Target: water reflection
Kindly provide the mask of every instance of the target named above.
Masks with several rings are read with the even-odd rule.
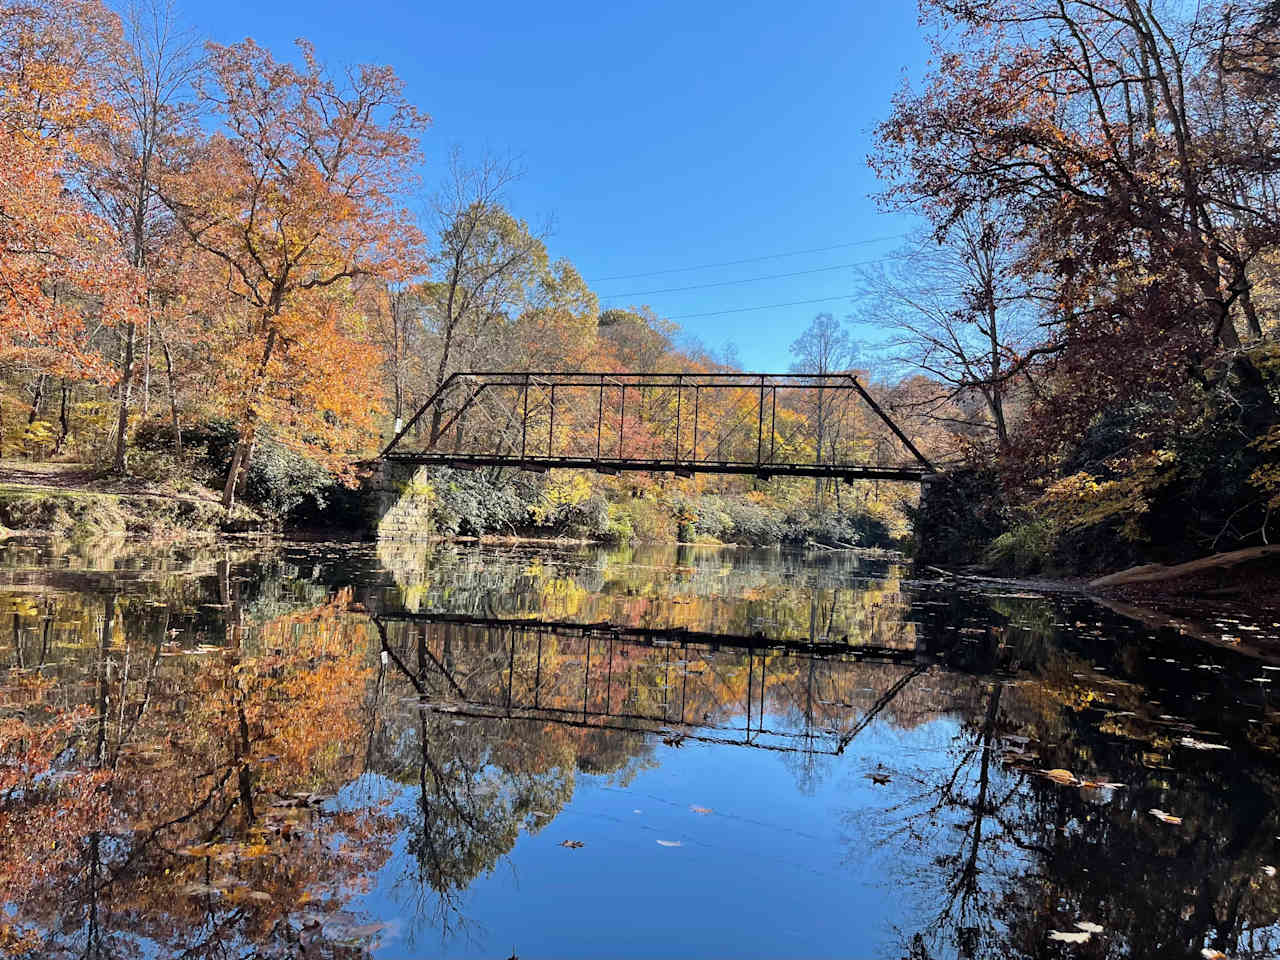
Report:
[[[46,543],[15,543],[0,552],[0,636],[8,632],[0,697],[0,950],[10,957],[507,955],[514,941],[520,955],[674,954],[956,957],[1075,954],[1142,957],[1273,956],[1280,942],[1280,886],[1265,868],[1277,865],[1277,729],[1267,664],[1142,628],[1072,598],[968,593],[954,585],[915,583],[886,559],[697,550],[369,549],[324,545],[179,553],[125,552],[67,559]],[[712,888],[777,906],[765,926],[685,906],[691,890]],[[667,919],[637,926],[637,903]]]

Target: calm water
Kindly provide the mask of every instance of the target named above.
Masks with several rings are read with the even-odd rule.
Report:
[[[0,559],[0,954],[29,957],[511,957],[1197,957],[1214,948],[1234,958],[1280,956],[1280,828],[1275,665],[1231,646],[1278,633],[1277,625],[1223,620],[1220,647],[1142,626],[1076,597],[912,580],[908,569],[880,558],[693,549],[385,548],[317,544],[213,551],[81,550],[9,541]]]

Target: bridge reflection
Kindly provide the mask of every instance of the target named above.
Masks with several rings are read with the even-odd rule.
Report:
[[[424,710],[466,718],[505,720],[658,735],[672,747],[691,742],[737,745],[766,750],[839,755],[880,714],[891,707],[913,681],[943,659],[946,651],[930,649],[914,638],[897,647],[824,640],[805,642],[689,631],[474,616],[399,612],[372,616],[381,640],[384,664],[407,678]]]

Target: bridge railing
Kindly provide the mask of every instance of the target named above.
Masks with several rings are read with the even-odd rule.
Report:
[[[381,457],[498,464],[517,463],[535,468],[550,466],[593,466],[599,469],[658,469],[676,472],[753,472],[761,474],[821,475],[857,468],[904,470],[917,475],[933,468],[852,374],[802,374],[550,372],[483,371],[450,376],[385,448]]]

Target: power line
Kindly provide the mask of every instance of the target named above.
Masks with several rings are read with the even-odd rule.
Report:
[[[753,311],[819,303],[840,300],[851,299],[857,296],[856,292],[838,296],[788,302],[733,309],[667,317],[670,320],[681,320],[740,313]]]
[[[903,238],[909,234],[894,235],[872,238],[824,247],[799,250],[728,261],[645,272],[596,278],[590,279],[589,283],[601,283],[610,281],[662,275],[750,263],[861,246]]]
[[[882,257],[842,264],[786,273],[760,276],[679,287],[619,294],[599,294],[601,299],[610,300],[631,298],[670,293],[706,289],[760,281],[789,278],[842,269],[848,269],[912,259],[912,254],[892,254]]]
[[[779,274],[758,276],[754,277],[672,288],[615,294],[601,294],[601,299],[621,299],[713,288],[760,281],[795,277],[841,269],[849,269],[880,261],[865,261],[857,263],[850,263]]]

